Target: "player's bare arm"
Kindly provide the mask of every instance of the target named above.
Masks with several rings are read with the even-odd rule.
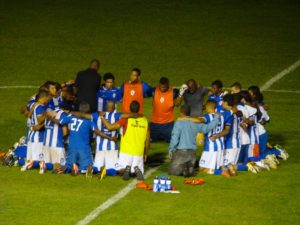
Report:
[[[117,123],[112,124],[107,121],[103,116],[100,116],[101,120],[106,128],[109,130],[116,130],[120,129],[121,126]]]

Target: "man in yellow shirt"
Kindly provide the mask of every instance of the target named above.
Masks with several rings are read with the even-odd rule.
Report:
[[[150,145],[150,134],[148,126],[148,122],[146,118],[141,116],[134,118],[123,118],[111,125],[104,117],[101,117],[101,120],[105,126],[109,130],[116,130],[120,129],[121,139],[119,158],[119,166],[120,170],[119,173],[123,173],[123,180],[129,180],[131,173],[135,173],[138,180],[144,180],[144,162],[146,161],[148,152]],[[130,105],[130,109],[131,113],[138,113],[140,109],[140,104],[136,101],[132,101]]]

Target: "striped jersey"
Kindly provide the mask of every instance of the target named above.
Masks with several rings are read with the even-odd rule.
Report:
[[[47,111],[52,110],[58,109],[61,104],[62,104],[63,100],[61,95],[57,96],[59,97],[52,97],[48,103],[47,102],[46,109]]]
[[[257,109],[251,106],[245,105],[245,106],[249,113],[249,119],[252,119],[254,121],[254,125],[250,126],[248,126],[248,131],[250,139],[250,143],[253,144],[259,144],[259,138],[257,125],[258,121],[257,122],[257,117],[256,112],[257,114]]]
[[[108,150],[118,150],[118,146],[116,142],[99,136],[97,134],[96,141],[96,149],[97,151]],[[118,135],[118,131],[109,131],[109,130],[105,128],[104,124],[102,122],[98,112],[92,114],[92,119],[95,124],[96,124],[98,129],[105,134],[110,137],[114,137],[114,136]],[[116,122],[120,119],[121,113],[111,112],[105,112],[104,117],[108,122],[112,124]]]
[[[263,106],[261,105],[260,104],[259,109],[261,113],[261,116],[258,123],[257,122],[258,134],[261,135],[267,132],[266,131],[266,130],[264,125],[260,123],[262,120],[267,121],[271,120],[270,119],[270,118],[267,112]]]
[[[37,104],[39,105],[36,105],[33,111],[31,116],[30,117],[30,127],[40,124],[38,122],[38,117],[42,116],[45,110],[45,106],[43,105]],[[32,142],[36,143],[39,142],[43,142],[44,138],[44,129],[40,129],[42,130],[33,131],[29,131],[28,138],[29,141]],[[34,103],[29,106],[32,107]]]
[[[45,121],[45,129],[44,146],[50,147],[63,148],[64,146],[64,139],[62,126],[59,125],[52,122],[51,120],[47,119]],[[55,119],[60,120],[64,117],[68,116],[67,113],[62,110],[58,109],[55,109],[56,115],[55,114]]]
[[[224,117],[222,114],[220,117],[220,121],[216,127],[213,130],[206,134],[205,135],[204,151],[217,151],[224,150],[224,137],[217,138],[215,141],[210,140],[210,137],[214,136],[220,133],[224,130]],[[216,115],[213,113],[209,113],[211,114],[207,114],[203,117],[205,120],[205,124],[209,124],[213,119]]]
[[[232,120],[232,124],[230,128],[230,131],[227,136],[226,134],[225,141],[225,149],[241,148],[240,147],[240,139],[239,135],[240,131],[240,126],[241,118],[239,117],[231,111],[230,112],[230,113],[233,119]]]

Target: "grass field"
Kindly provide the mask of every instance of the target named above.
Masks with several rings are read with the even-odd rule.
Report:
[[[49,1],[10,1],[2,0],[0,6],[0,86],[31,85],[38,86],[47,80],[63,81],[75,78],[76,72],[86,68],[90,59],[96,57],[102,61],[101,73],[112,72],[116,75],[118,85],[127,79],[130,70],[136,66],[142,68],[142,79],[152,84],[156,84],[160,76],[168,76],[174,85],[179,85],[191,77],[208,86],[213,79],[222,79],[226,87],[235,81],[240,81],[245,88],[253,84],[262,85],[273,76],[295,62],[300,58],[300,1],[244,1],[240,0],[218,1],[177,0],[156,1],[119,1],[81,1],[77,0]],[[239,173],[238,177],[227,179],[219,176],[197,175],[208,182],[202,186],[188,186],[182,183],[183,178],[172,177],[174,183],[181,192],[178,196],[154,193],[136,189],[132,191],[124,198],[98,216],[91,224],[233,224],[246,225],[297,224],[300,219],[299,167],[300,123],[299,115],[300,107],[300,92],[265,92],[265,99],[270,108],[271,123],[267,125],[271,142],[283,144],[290,154],[290,160],[281,163],[277,171],[263,172],[256,175],[249,173]],[[36,170],[21,174],[18,168],[0,167],[0,224],[74,224],[89,214],[92,210],[118,192],[128,184],[119,178],[107,178],[101,182],[96,179],[87,182],[84,177],[54,176],[50,172],[40,176]],[[0,88],[1,109],[0,114],[0,150],[8,148],[21,136],[25,134],[25,118],[18,112],[36,89]],[[270,89],[293,91],[300,91],[300,67],[273,85]],[[151,161],[161,154],[167,154],[167,143],[158,143],[151,146]],[[146,180],[151,183],[154,176],[166,172],[169,163],[165,163]],[[145,113],[150,119],[151,111],[151,100],[146,100]]]

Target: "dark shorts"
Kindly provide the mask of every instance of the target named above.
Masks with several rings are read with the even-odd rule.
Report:
[[[151,142],[155,142],[159,140],[165,140],[166,142],[170,142],[172,130],[173,130],[174,122],[162,124],[159,124],[151,122],[150,124],[150,128]]]
[[[196,161],[196,151],[194,150],[175,150],[172,155],[172,157],[170,165],[168,171],[170,175],[175,175],[179,176],[183,175],[184,168],[187,167],[189,171],[190,175],[194,173],[194,168]]]

